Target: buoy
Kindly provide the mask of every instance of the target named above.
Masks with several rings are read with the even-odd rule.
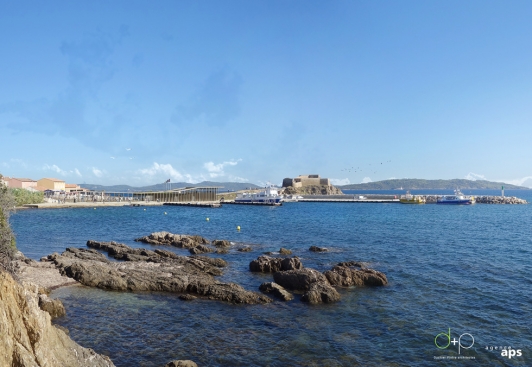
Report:
[[[241,229],[241,227],[239,226],[237,226],[237,230],[240,231]]]
[[[165,215],[167,215],[167,212],[164,212]]]
[[[96,208],[93,209],[96,210]]]
[[[143,210],[146,211],[146,209]]]
[[[211,219],[207,218],[206,217],[206,221],[209,221]]]

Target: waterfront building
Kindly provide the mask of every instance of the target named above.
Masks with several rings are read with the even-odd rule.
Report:
[[[46,190],[61,191],[65,191],[66,187],[65,186],[65,181],[53,178],[43,178],[37,181],[37,185],[39,188],[43,188]]]
[[[27,178],[10,178],[6,177],[3,179],[7,182],[7,186],[11,188],[25,188],[23,189],[34,188],[34,189],[38,186],[38,182],[34,180]]]

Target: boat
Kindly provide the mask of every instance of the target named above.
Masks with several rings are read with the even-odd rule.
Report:
[[[282,196],[282,201],[285,202],[297,202],[300,200],[298,199],[303,199],[303,196],[297,195],[287,195],[283,197]]]
[[[437,199],[437,204],[463,205],[470,205],[475,203],[475,198],[472,196],[468,196],[464,195],[461,191],[457,189],[454,195],[445,195]]]
[[[412,195],[408,190],[405,195],[401,195],[400,199],[400,203],[407,204],[424,204],[426,203],[426,199],[424,197],[420,196]]]
[[[277,188],[272,185],[266,187],[264,191],[257,192],[253,193],[246,193],[248,192],[237,194],[235,199],[235,203],[270,203],[268,204],[280,203],[283,199],[282,195],[279,195]]]

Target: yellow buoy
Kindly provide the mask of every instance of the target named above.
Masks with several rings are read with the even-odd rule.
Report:
[[[239,226],[237,226],[237,230],[240,231],[241,229],[241,227]]]
[[[206,217],[206,221],[209,221],[211,219],[207,218]]]

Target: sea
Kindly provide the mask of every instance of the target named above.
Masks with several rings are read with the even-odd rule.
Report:
[[[189,359],[204,366],[532,366],[532,205],[500,205],[478,204],[469,206],[409,205],[390,203],[304,203],[294,202],[279,207],[224,205],[220,208],[170,207],[126,207],[20,210],[12,216],[12,225],[17,237],[17,246],[25,255],[36,260],[54,252],[62,252],[68,247],[86,248],[87,240],[116,241],[132,247],[155,248],[150,245],[134,242],[135,238],[159,231],[200,235],[210,239],[227,239],[234,243],[233,249],[222,257],[230,263],[218,280],[235,282],[250,290],[258,291],[259,284],[273,280],[272,274],[250,273],[248,263],[265,252],[288,248],[309,268],[325,271],[342,261],[361,261],[386,274],[390,284],[383,287],[340,287],[341,301],[333,304],[310,305],[300,301],[298,293],[292,302],[277,301],[267,305],[235,305],[209,300],[180,301],[177,294],[112,292],[85,287],[66,287],[55,290],[51,296],[63,300],[68,315],[53,321],[67,328],[75,341],[111,358],[116,366],[162,367],[171,360]],[[516,196],[532,203],[532,190],[506,190],[506,196]],[[466,195],[499,195],[500,191],[464,190]],[[329,252],[315,253],[308,251],[312,245],[329,248]],[[252,252],[235,251],[242,243],[251,246]],[[413,194],[452,193],[440,190],[424,190]],[[371,193],[399,195],[405,191],[371,191]],[[188,255],[188,250],[169,248],[177,254]]]

